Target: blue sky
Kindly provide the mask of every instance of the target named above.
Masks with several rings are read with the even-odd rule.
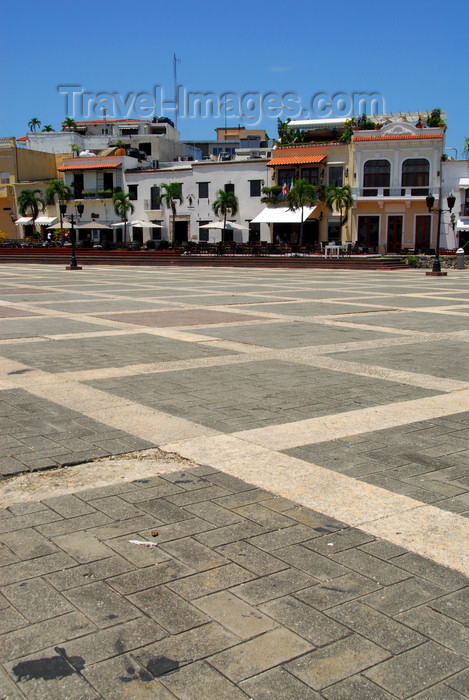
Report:
[[[469,16],[468,5],[457,0],[414,2],[375,2],[363,1],[326,3],[309,0],[260,2],[244,0],[229,4],[206,0],[173,3],[83,0],[79,3],[25,0],[4,5],[1,35],[3,59],[3,98],[0,103],[0,136],[23,136],[32,116],[58,130],[67,113],[65,95],[59,94],[58,87],[76,85],[91,95],[91,106],[98,109],[99,93],[117,94],[114,117],[127,116],[136,95],[148,95],[146,103],[133,103],[150,111],[154,97],[160,114],[160,99],[173,100],[173,53],[181,60],[177,63],[178,83],[188,92],[212,93],[222,101],[224,93],[233,93],[227,104],[227,125],[260,126],[273,138],[277,135],[276,118],[268,115],[250,121],[239,118],[237,100],[252,92],[251,102],[242,103],[258,118],[262,100],[273,116],[279,111],[281,95],[294,95],[288,106],[303,109],[312,116],[320,116],[313,98],[320,93],[326,96],[344,95],[344,107],[355,93],[380,93],[386,112],[428,110],[439,106],[448,113],[447,147],[455,147],[460,158],[465,138],[469,136],[466,78],[467,44],[463,37]],[[214,138],[214,128],[224,126],[225,118],[178,117],[178,127],[184,139]],[[265,103],[265,94],[271,93],[271,102]],[[335,108],[328,116],[340,116]],[[175,117],[172,111],[166,110],[165,116]],[[294,114],[292,110],[283,112],[284,117]],[[75,118],[87,116],[76,112]]]

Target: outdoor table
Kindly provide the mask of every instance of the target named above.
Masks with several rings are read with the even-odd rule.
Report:
[[[327,258],[329,252],[331,259],[333,256],[335,252],[337,257],[339,257],[340,253],[340,252],[343,247],[342,245],[334,244],[329,244],[324,247],[325,252],[325,256],[323,257]]]

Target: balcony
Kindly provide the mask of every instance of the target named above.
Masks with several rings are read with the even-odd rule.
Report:
[[[379,199],[398,200],[404,200],[408,199],[417,200],[423,200],[431,193],[437,200],[439,197],[440,187],[379,187],[375,188],[371,187],[352,188],[352,193],[355,200],[363,200],[367,201]]]
[[[105,190],[101,189],[97,190],[90,190],[85,189],[81,190],[74,190],[74,199],[85,200],[89,199],[92,200],[97,200],[112,199],[114,191],[111,189]]]
[[[153,207],[152,204],[157,204],[154,202],[152,203],[150,199],[144,199],[144,208],[146,212],[151,212],[155,219],[156,218],[161,218],[163,217],[163,213],[162,209],[158,206]]]

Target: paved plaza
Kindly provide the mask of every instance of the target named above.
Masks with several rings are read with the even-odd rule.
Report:
[[[428,277],[421,271],[356,272],[352,271],[93,267],[70,273],[58,266],[9,265],[0,270],[0,699],[105,699],[267,700],[385,700],[390,699],[455,700],[469,696],[469,273],[450,270],[447,277]]]

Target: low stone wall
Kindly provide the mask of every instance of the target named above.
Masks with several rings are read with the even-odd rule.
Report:
[[[413,267],[420,268],[432,268],[435,256],[431,255],[405,255],[400,256],[402,261]],[[440,261],[440,265],[442,269],[457,269],[457,255],[442,255],[441,253],[439,257]],[[469,269],[469,255],[465,255],[465,269]]]

